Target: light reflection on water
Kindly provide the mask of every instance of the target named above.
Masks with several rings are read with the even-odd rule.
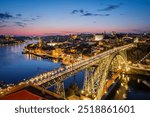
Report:
[[[61,64],[62,63],[54,63],[49,60],[41,60],[41,58],[33,55],[26,55],[22,54],[22,53],[24,46],[30,43],[34,43],[37,41],[28,41],[30,42],[18,45],[10,46],[0,47],[0,81],[4,81],[6,83],[17,83],[23,80],[23,79],[27,79],[31,77],[36,76],[38,74],[48,71],[58,68]]]
[[[32,54],[24,54],[25,60],[34,60],[41,61],[43,59],[40,57],[36,56]]]
[[[138,100],[148,99],[149,101],[150,97],[150,87],[146,86],[143,82],[144,81],[150,85],[150,79],[147,78],[150,76],[146,76],[132,75],[126,75],[125,77],[120,79],[120,80],[113,90],[111,92],[107,98],[106,99],[124,100],[122,99],[131,100],[133,99],[134,100],[140,99]]]

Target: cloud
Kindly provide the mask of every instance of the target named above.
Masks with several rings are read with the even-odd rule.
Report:
[[[32,21],[36,20],[36,18],[31,18]]]
[[[80,10],[78,11],[82,14],[83,14],[88,11]]]
[[[32,20],[28,19],[23,19],[22,21],[26,22],[30,22]]]
[[[99,16],[110,16],[110,14],[99,14]]]
[[[96,14],[90,13],[86,13],[81,16],[110,16],[110,14]]]
[[[120,4],[112,5],[110,5],[104,8],[96,10],[98,11],[94,13],[87,11],[86,11],[82,9],[78,10],[76,9],[71,12],[71,14],[78,14],[82,16],[110,16],[110,14],[106,13],[107,14],[101,13],[98,12],[105,11],[111,11],[118,8],[123,4],[121,2]],[[121,13],[121,15],[122,15],[122,14]]]
[[[87,13],[83,13],[82,17],[83,16],[96,16],[98,14]]]
[[[118,5],[110,5],[102,9],[98,9],[98,11],[111,11],[120,7],[122,5],[120,4]]]
[[[32,21],[39,19],[39,17],[35,17],[37,18],[31,18]]]
[[[88,13],[88,11],[85,11],[81,9],[79,10],[74,10],[70,13],[74,14],[78,14],[77,13],[83,14],[83,15]]]
[[[23,22],[15,22],[16,25],[20,27],[25,27],[27,24]]]
[[[75,14],[80,14],[82,16],[109,16],[111,14],[102,14],[96,13],[92,13],[88,11],[82,10],[74,10],[70,13]]]
[[[1,19],[0,22],[0,24],[5,23],[9,22],[3,19]]]
[[[31,22],[39,19],[41,17],[39,16],[35,16],[37,17],[27,18],[29,19],[25,18],[21,21],[27,22]]]
[[[10,27],[16,25],[14,26],[24,27],[28,25],[29,23],[31,25],[34,21],[39,19],[41,17],[39,16],[35,16],[29,17],[27,18],[23,16],[25,15],[18,13],[14,14],[14,15],[7,12],[5,13],[0,12],[0,28],[6,27]]]
[[[0,25],[0,29],[1,28],[7,27],[7,25]]]
[[[70,13],[74,14],[78,13],[78,10],[74,10]]]
[[[0,20],[4,20],[13,18],[13,16],[7,13],[0,13]]]
[[[21,17],[23,15],[21,14],[16,14],[17,17]]]

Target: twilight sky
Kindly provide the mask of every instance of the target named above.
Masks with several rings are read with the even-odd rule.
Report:
[[[0,34],[28,35],[46,35],[63,34],[76,33],[85,32],[89,32],[93,33],[106,31],[107,32],[115,31],[120,32],[133,32],[137,33],[150,32],[150,0],[0,0]]]

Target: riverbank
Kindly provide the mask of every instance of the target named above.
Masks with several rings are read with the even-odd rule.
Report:
[[[59,57],[55,57],[51,55],[38,53],[28,52],[23,51],[22,54],[30,54],[34,55],[38,57],[40,57],[44,59],[56,59],[61,60],[63,59]]]
[[[17,42],[19,43],[15,43],[5,44],[0,44],[0,47],[11,46],[13,46],[23,44],[27,42]]]

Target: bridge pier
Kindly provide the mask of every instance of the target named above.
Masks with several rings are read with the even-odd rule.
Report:
[[[64,82],[60,82],[56,83],[56,85],[54,87],[54,92],[59,95],[63,98],[65,99],[65,93]]]
[[[91,68],[87,68],[85,71],[84,83],[83,92],[84,92],[86,96],[92,95],[93,91],[94,93],[93,85],[94,87],[93,75],[94,71],[94,67],[89,67]]]
[[[107,64],[108,58],[105,58],[101,59],[100,63],[93,67],[93,66],[90,67],[85,70],[84,85],[83,90],[83,94],[94,99],[97,97],[100,86],[99,87],[101,80],[102,82],[102,76],[105,70]]]

